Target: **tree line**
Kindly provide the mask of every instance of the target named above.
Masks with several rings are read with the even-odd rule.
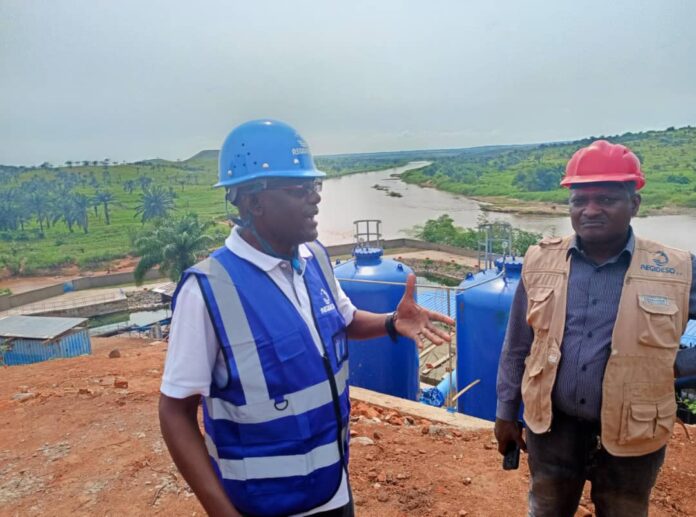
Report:
[[[106,225],[111,225],[110,208],[116,201],[115,194],[107,187],[113,183],[107,170],[102,177],[102,182],[98,181],[94,172],[82,175],[59,170],[51,178],[34,176],[27,180],[14,183],[6,182],[6,188],[0,191],[0,231],[24,231],[28,223],[34,221],[38,227],[39,237],[43,236],[45,230],[57,224],[64,224],[71,234],[78,229],[88,234],[91,213],[98,217],[101,210]],[[175,199],[177,195],[173,188],[154,184],[152,178],[142,175],[138,180],[128,180],[123,182],[122,189],[130,195],[138,188],[140,189],[134,211],[134,218],[139,218],[141,224],[159,217],[165,217],[175,209]]]

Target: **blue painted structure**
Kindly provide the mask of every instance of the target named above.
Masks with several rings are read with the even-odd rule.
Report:
[[[400,336],[394,344],[386,335],[385,337],[361,341],[349,340],[350,384],[379,392],[416,401],[419,389],[419,359],[415,341]],[[382,258],[383,249],[375,247],[354,249],[354,258],[337,266],[335,270],[335,275],[347,295],[358,309],[381,313],[387,313],[395,310],[405,290],[404,284],[411,269],[398,261]]]
[[[461,390],[471,382],[480,379],[480,383],[473,387],[457,400],[459,412],[489,420],[495,420],[496,400],[496,380],[498,363],[503,343],[513,297],[521,276],[522,260],[509,258],[496,260],[494,269],[485,270],[475,274],[468,274],[466,279],[460,284],[456,299],[457,307],[456,316],[457,334],[457,389]]]
[[[67,318],[28,316],[13,316],[0,320],[0,364],[11,366],[29,364],[59,358],[72,357],[91,353],[91,343],[88,329],[82,325],[88,320],[81,318]]]
[[[691,320],[687,323],[687,327],[681,339],[681,345],[688,347],[692,347],[696,346],[696,320]]]

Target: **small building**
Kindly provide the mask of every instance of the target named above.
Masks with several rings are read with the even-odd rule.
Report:
[[[91,342],[85,318],[44,317],[40,316],[10,316],[0,319],[0,365],[21,365],[44,361],[51,359],[72,357],[91,353]]]

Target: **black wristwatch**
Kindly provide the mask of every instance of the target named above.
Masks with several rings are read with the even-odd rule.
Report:
[[[395,325],[396,316],[396,312],[392,312],[386,316],[385,323],[385,327],[387,334],[393,342],[396,342],[399,335]]]

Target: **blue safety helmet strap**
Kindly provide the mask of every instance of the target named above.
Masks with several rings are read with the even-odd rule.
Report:
[[[280,121],[268,119],[261,119],[244,123],[233,130],[226,138],[219,153],[219,180],[215,187],[237,187],[262,178],[290,178],[307,179],[324,177],[326,174],[316,169],[309,147],[297,131],[290,126]]]

